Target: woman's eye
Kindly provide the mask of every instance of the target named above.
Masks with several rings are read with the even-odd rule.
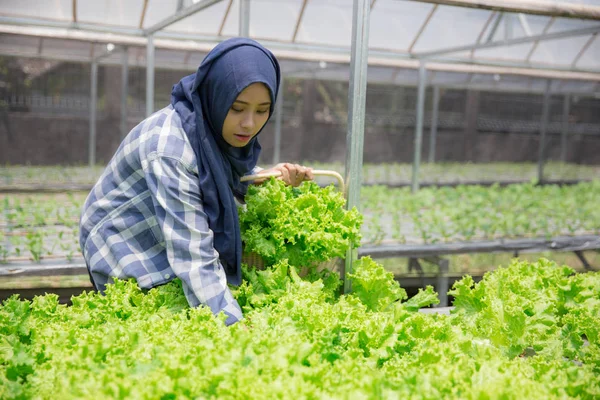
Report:
[[[268,112],[268,110],[258,110],[257,113],[260,114],[264,114]]]
[[[238,109],[234,107],[231,107],[231,110],[235,112],[239,112],[238,113],[243,111],[242,109]]]

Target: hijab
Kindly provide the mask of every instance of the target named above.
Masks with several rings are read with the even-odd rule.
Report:
[[[234,101],[245,88],[254,83],[262,83],[267,87],[271,100],[269,119],[272,115],[280,82],[280,71],[278,62],[273,54],[257,42],[247,38],[233,38],[220,43],[207,54],[195,74],[184,77],[173,88],[171,96],[171,104],[180,117],[184,131],[192,146],[197,160],[199,173],[198,177],[204,211],[208,219],[208,224],[214,235],[213,243],[230,284],[237,285],[241,284],[241,267],[242,247],[237,208],[234,197],[243,198],[247,191],[248,183],[241,183],[240,178],[248,173],[256,166],[261,149],[256,135],[243,147],[233,147],[223,139],[222,130],[225,119]]]

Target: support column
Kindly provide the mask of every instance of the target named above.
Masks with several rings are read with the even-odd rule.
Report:
[[[569,126],[570,102],[570,95],[568,94],[564,95],[563,107],[562,124],[561,135],[561,145],[560,160],[565,163],[567,162],[567,150],[568,142],[567,142]]]
[[[349,98],[348,104],[349,110],[348,114],[347,147],[345,175],[347,195],[347,209],[355,207],[360,208],[360,192],[362,180],[365,110],[366,100],[367,78],[368,41],[369,27],[370,0],[353,0],[353,22],[350,73]],[[350,293],[351,285],[345,274],[353,272],[353,265],[357,258],[357,249],[349,248],[346,255],[345,265],[341,272],[341,276],[344,282],[344,293]]]
[[[240,0],[239,17],[239,36],[244,37],[249,37],[249,33],[250,11],[250,5],[249,0]]]
[[[439,87],[434,85],[433,90],[433,97],[432,114],[432,118],[430,132],[430,138],[428,158],[428,163],[434,163],[435,161],[436,142],[437,134],[438,120],[438,116],[440,96]]]
[[[121,85],[121,108],[120,113],[121,119],[120,124],[121,138],[124,138],[127,134],[127,123],[128,115],[127,110],[128,82],[128,47],[124,47],[122,57]]]
[[[423,123],[424,115],[425,92],[426,86],[426,70],[424,62],[421,62],[419,67],[418,90],[417,98],[416,117],[415,135],[414,144],[414,154],[412,172],[411,188],[413,193],[419,190],[419,180],[418,176],[420,167],[422,146]]]
[[[146,72],[146,117],[148,117],[153,113],[154,109],[154,62],[154,58],[155,50],[153,40],[153,35],[148,35],[147,39]]]
[[[273,159],[272,164],[275,165],[280,162],[281,142],[281,131],[283,115],[284,89],[285,81],[282,76],[279,91],[277,101],[275,107],[275,127],[274,144]]]
[[[89,134],[89,149],[88,147],[89,166],[92,167],[96,164],[96,113],[97,101],[98,71],[98,63],[94,60],[91,65],[91,79],[90,102]]]
[[[546,143],[547,129],[549,117],[550,103],[550,94],[551,81],[549,78],[546,82],[545,92],[544,93],[543,106],[542,117],[540,129],[540,140],[538,156],[538,174],[537,179],[539,183],[543,182],[543,169],[545,161],[546,155]]]
[[[475,161],[474,146],[475,148],[478,132],[477,121],[479,110],[479,105],[480,91],[467,90],[467,94],[465,116],[465,130],[463,142],[463,162],[471,161]]]

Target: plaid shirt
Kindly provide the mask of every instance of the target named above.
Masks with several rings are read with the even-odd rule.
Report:
[[[106,283],[111,283],[114,277],[122,279],[135,278],[141,288],[148,289],[168,282],[179,276],[183,284],[184,293],[191,307],[207,304],[215,315],[223,311],[227,316],[226,324],[231,324],[243,318],[241,309],[228,288],[225,274],[213,245],[213,234],[208,225],[198,181],[197,160],[181,124],[180,116],[169,105],[143,121],[128,134],[84,203],[80,224],[80,245],[96,288],[103,293]]]

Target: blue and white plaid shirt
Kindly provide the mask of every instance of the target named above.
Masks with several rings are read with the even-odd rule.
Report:
[[[130,132],[121,145],[87,198],[83,208],[80,224],[80,246],[97,289],[103,292],[107,283],[111,283],[114,277],[122,279],[135,278],[141,288],[148,289],[168,282],[179,276],[183,284],[184,292],[190,306],[208,305],[215,315],[223,311],[227,316],[226,324],[231,324],[243,318],[241,309],[228,288],[225,274],[213,245],[213,234],[208,225],[198,181],[198,171],[196,157],[184,131],[179,116],[169,105],[143,121]]]

